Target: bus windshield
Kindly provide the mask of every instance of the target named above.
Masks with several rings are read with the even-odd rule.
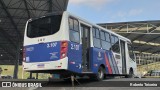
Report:
[[[54,34],[59,31],[62,17],[62,15],[53,15],[55,16],[50,16],[42,18],[37,19],[32,21],[28,23],[27,32],[27,36],[31,38],[45,36]]]

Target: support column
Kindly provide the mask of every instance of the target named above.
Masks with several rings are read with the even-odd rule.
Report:
[[[47,12],[52,12],[53,10],[52,11],[53,5],[53,1],[51,0],[47,1],[49,2],[49,11]]]
[[[139,65],[141,65],[141,58],[139,53]]]
[[[20,42],[18,42],[17,46],[16,57],[15,64],[13,77],[14,79],[18,79],[18,73],[19,61],[20,48]]]
[[[38,79],[38,73],[36,73],[36,79]]]
[[[30,72],[29,80],[30,79],[32,79],[32,72]]]

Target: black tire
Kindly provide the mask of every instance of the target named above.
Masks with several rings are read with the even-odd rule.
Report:
[[[130,74],[125,77],[127,78],[134,78],[134,73],[132,69],[130,69],[129,73]]]
[[[129,78],[134,78],[134,74],[133,70],[130,70],[129,74]]]
[[[95,80],[98,81],[102,81],[104,79],[105,75],[105,71],[103,67],[99,67],[98,72],[95,76]]]

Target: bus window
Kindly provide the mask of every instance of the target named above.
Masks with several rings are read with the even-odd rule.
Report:
[[[101,32],[101,38],[102,48],[106,50],[110,50],[111,46],[109,35],[109,33],[104,32],[106,33],[102,32]]]
[[[118,37],[117,37],[113,35],[111,36],[111,40],[112,48],[113,52],[118,53],[120,53],[119,41]]]
[[[69,29],[72,30],[73,30],[73,19],[69,18]]]
[[[71,30],[70,31],[70,40],[74,42],[79,43],[80,39],[79,38],[79,33],[75,31]]]
[[[95,37],[96,32],[95,28],[92,28],[93,33],[93,37]]]
[[[134,61],[135,61],[135,59],[132,46],[129,44],[128,45],[128,49],[130,58]]]
[[[111,46],[112,45],[108,42],[104,41],[102,41],[102,48],[106,50],[110,50]]]
[[[119,47],[119,41],[118,37],[115,37],[115,45],[116,43]]]
[[[96,38],[100,38],[100,34],[98,29],[96,29]]]
[[[100,34],[98,29],[94,28],[92,28],[93,36],[93,43],[94,47],[101,48],[100,35],[98,34]]]
[[[27,36],[31,38],[44,36],[51,35],[59,31],[60,26],[62,17],[62,15],[53,15],[55,16],[51,16],[45,17],[41,19],[34,20],[28,23],[27,34]]]
[[[105,35],[106,39],[105,37],[106,41],[111,42],[110,38],[110,34],[109,33],[105,33]]]
[[[70,40],[74,42],[79,43],[80,41],[79,29],[79,25],[78,20],[77,20],[70,18],[69,19],[69,27],[70,31],[69,29],[70,33]]]
[[[94,38],[94,46],[98,48],[101,48],[100,39]]]
[[[105,35],[103,31],[100,32],[101,40],[105,40]]]
[[[113,36],[111,36],[111,43],[114,44],[115,42],[115,37]]]
[[[74,20],[74,30],[79,31],[79,24],[77,20]]]

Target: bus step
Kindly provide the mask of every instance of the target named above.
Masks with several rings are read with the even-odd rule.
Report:
[[[84,74],[92,74],[94,72],[81,72]]]

